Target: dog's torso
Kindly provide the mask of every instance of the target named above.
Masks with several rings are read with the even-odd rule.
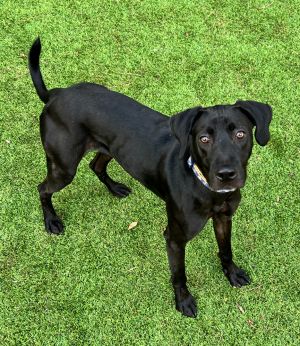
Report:
[[[173,208],[179,220],[189,220],[185,225],[187,239],[191,239],[195,235],[203,228],[209,218],[215,213],[225,208],[231,216],[237,206],[239,198],[232,198],[240,194],[219,194],[211,192],[198,180],[186,162],[178,159],[180,145],[171,132],[169,117],[153,110],[124,95],[110,90],[100,85],[89,83],[81,83],[65,89],[54,89],[50,91],[50,100],[45,106],[41,120],[43,124],[41,128],[45,147],[53,141],[53,137],[59,133],[74,151],[78,147],[85,152],[92,150],[96,150],[111,156],[132,176],[164,200],[169,203],[169,208]],[[47,152],[52,152],[50,147]]]
[[[96,150],[109,154],[116,159],[121,166],[132,176],[148,187],[151,184],[147,177],[156,180],[160,180],[161,152],[170,152],[172,148],[178,145],[171,134],[169,118],[145,106],[126,96],[108,89],[99,85],[88,83],[83,83],[64,89],[52,89],[49,102],[45,106],[43,113],[43,122],[47,129],[41,136],[45,137],[45,143],[50,142],[55,134],[51,131],[51,127],[57,133],[58,126],[71,141],[75,140],[85,145],[85,151]]]

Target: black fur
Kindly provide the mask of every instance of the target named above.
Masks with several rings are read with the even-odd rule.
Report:
[[[239,101],[234,105],[207,107],[198,107],[184,111],[170,118],[143,105],[128,97],[99,85],[88,83],[81,83],[64,89],[60,88],[47,91],[39,69],[40,40],[36,39],[29,53],[29,67],[34,85],[40,98],[45,104],[40,120],[41,139],[46,153],[48,173],[46,178],[39,186],[39,190],[45,225],[48,232],[58,234],[63,231],[63,224],[54,209],[51,200],[52,194],[60,190],[70,183],[75,175],[78,164],[85,153],[90,150],[96,150],[97,154],[90,164],[91,169],[113,194],[119,197],[126,197],[131,191],[128,187],[111,179],[108,175],[106,168],[112,157],[132,176],[165,201],[168,219],[168,225],[164,233],[175,296],[176,308],[186,316],[195,317],[197,310],[195,301],[187,288],[184,259],[186,243],[202,230],[209,218],[213,219],[214,228],[219,248],[219,254],[223,270],[231,285],[239,287],[249,283],[248,275],[233,262],[231,246],[231,218],[240,203],[240,188],[244,185],[246,178],[246,165],[252,149],[252,127],[256,125],[256,138],[259,144],[265,145],[269,138],[269,125],[271,118],[271,108],[267,105],[251,101]],[[211,190],[204,186],[187,165],[187,159],[190,155],[201,169],[209,183]]]

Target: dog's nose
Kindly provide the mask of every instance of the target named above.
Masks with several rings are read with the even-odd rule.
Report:
[[[233,169],[229,168],[223,168],[219,170],[216,175],[217,179],[219,179],[221,181],[226,181],[233,180],[237,175],[235,171]]]

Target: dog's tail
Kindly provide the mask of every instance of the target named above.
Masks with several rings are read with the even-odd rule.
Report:
[[[39,63],[39,59],[41,51],[41,44],[39,36],[34,42],[31,47],[28,58],[29,62],[29,69],[32,80],[37,93],[40,99],[45,103],[47,103],[49,99],[49,94],[47,89],[44,83],[40,69]]]

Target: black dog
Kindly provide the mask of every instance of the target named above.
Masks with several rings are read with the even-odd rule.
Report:
[[[197,107],[186,110],[169,118],[123,95],[96,84],[82,83],[66,88],[46,89],[39,67],[39,59],[41,46],[38,38],[32,45],[29,55],[29,66],[32,79],[38,95],[45,104],[40,120],[40,128],[42,141],[46,154],[48,174],[45,180],[38,187],[47,232],[58,234],[63,231],[63,225],[56,213],[51,202],[52,194],[62,189],[71,182],[75,175],[80,160],[87,151],[96,150],[97,154],[90,164],[91,169],[113,194],[119,197],[125,197],[131,192],[128,187],[111,179],[105,170],[112,157],[132,176],[165,201],[168,219],[168,225],[164,233],[177,309],[187,316],[196,317],[196,302],[186,286],[185,261],[185,244],[199,233],[211,216],[219,249],[219,254],[224,273],[233,286],[240,287],[250,282],[248,275],[233,262],[231,244],[231,218],[240,203],[240,190],[244,185],[246,177],[246,166],[252,150],[252,128],[256,126],[255,137],[260,145],[265,146],[269,139],[269,126],[272,115],[271,107],[265,104],[253,101],[238,101],[233,105],[221,105],[210,107]]]

